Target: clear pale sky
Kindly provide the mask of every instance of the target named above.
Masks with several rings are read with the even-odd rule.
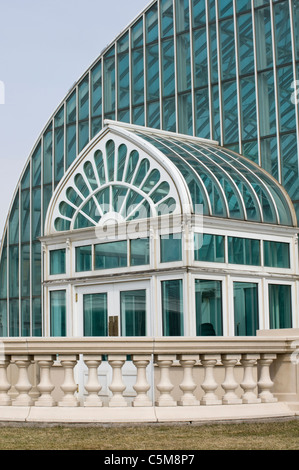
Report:
[[[72,86],[89,67],[109,43],[149,4],[151,0],[0,0],[0,80],[5,86],[5,104],[0,104],[0,240],[2,235],[9,207],[20,176],[31,151],[46,123]]]

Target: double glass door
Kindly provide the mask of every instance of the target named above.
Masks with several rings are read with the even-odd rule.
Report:
[[[95,337],[122,336],[127,337],[146,336],[149,332],[148,318],[149,304],[149,294],[148,283],[144,282],[135,282],[137,283],[112,284],[82,288],[80,290],[80,305],[81,319],[79,326],[79,334],[86,337]]]

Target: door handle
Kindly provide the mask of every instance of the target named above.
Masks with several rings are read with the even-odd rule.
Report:
[[[109,319],[109,336],[114,337],[120,336],[119,335],[119,320],[118,316],[110,316]]]

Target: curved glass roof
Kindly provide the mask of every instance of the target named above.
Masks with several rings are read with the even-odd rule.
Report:
[[[180,207],[187,211],[183,201],[191,201],[191,212],[216,217],[263,223],[293,226],[296,222],[292,203],[282,187],[262,169],[244,157],[221,147],[216,142],[110,121],[106,121],[106,128],[91,145],[90,149],[82,155],[76,168],[71,168],[64,180],[58,188],[58,194],[53,198],[50,219],[51,231],[65,231],[97,226],[109,215],[114,217],[116,213],[124,221],[136,218],[147,218],[157,215],[164,215],[161,206],[167,202],[167,214]],[[164,171],[165,180],[161,179],[160,170]],[[176,189],[170,190],[174,181]],[[146,155],[139,154],[141,148]],[[149,158],[150,153],[156,160]],[[167,170],[164,164],[168,161]],[[131,149],[127,148],[129,141]]]
[[[220,147],[213,142],[175,134],[172,136],[168,133],[157,132],[144,129],[133,130],[134,126],[130,126],[130,130],[143,139],[150,143],[174,163],[186,180],[193,204],[193,210],[196,214],[196,206],[202,203],[204,215],[275,224],[290,226],[296,226],[296,219],[292,203],[288,195],[281,185],[268,173],[250,160],[230,150]]]

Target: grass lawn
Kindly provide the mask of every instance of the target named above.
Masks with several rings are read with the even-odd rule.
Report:
[[[24,426],[6,426],[0,427],[0,450],[299,450],[299,420],[292,421],[199,425],[176,425],[130,426],[85,426],[46,426],[42,427]]]

